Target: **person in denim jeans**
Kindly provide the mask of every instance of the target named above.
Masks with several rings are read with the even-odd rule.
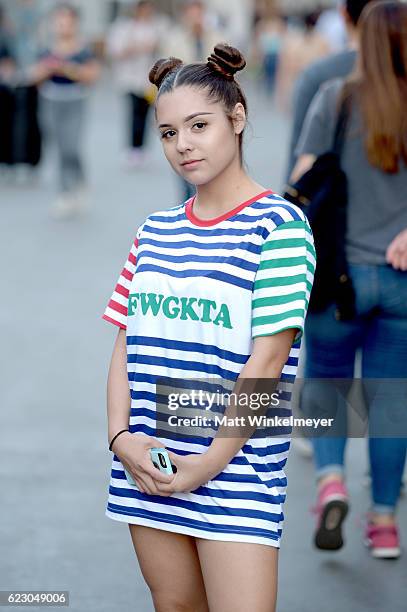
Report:
[[[360,43],[358,67],[348,79],[335,79],[322,86],[311,104],[297,147],[298,161],[291,178],[294,182],[310,168],[317,156],[331,149],[339,101],[344,94],[350,97],[351,107],[341,160],[348,182],[348,205],[345,250],[355,294],[356,317],[349,321],[336,320],[334,303],[322,312],[308,314],[305,333],[306,350],[305,383],[301,398],[302,410],[308,414],[319,407],[339,416],[337,433],[312,439],[318,484],[316,547],[335,551],[343,545],[342,524],[349,507],[344,470],[346,440],[340,427],[346,420],[345,400],[323,391],[327,388],[311,378],[349,379],[349,387],[354,374],[356,353],[361,351],[361,365],[369,412],[369,451],[372,482],[372,503],[366,526],[365,541],[374,557],[397,558],[400,554],[400,541],[395,515],[406,455],[406,439],[401,422],[407,418],[401,382],[383,383],[381,394],[369,396],[372,386],[367,379],[407,379],[407,135],[403,112],[406,103],[407,79],[407,42],[403,34],[407,27],[407,6],[397,2],[370,2],[363,11],[360,22]],[[385,431],[385,424],[391,424],[394,411],[401,420],[400,434]]]

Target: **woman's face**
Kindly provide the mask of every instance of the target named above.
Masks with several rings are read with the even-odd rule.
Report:
[[[226,113],[222,104],[209,100],[204,91],[192,87],[182,86],[159,96],[156,105],[156,119],[165,155],[174,170],[189,182],[196,185],[207,184],[220,174],[239,157],[239,143],[238,134],[243,130],[245,122],[245,113],[242,104],[236,104],[235,113],[236,119],[233,126]]]
[[[78,21],[76,16],[70,11],[66,9],[59,9],[54,15],[53,24],[53,28],[54,32],[57,37],[62,37],[71,36],[75,34],[77,30],[78,25]]]

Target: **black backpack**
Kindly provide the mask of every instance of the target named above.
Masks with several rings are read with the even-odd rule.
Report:
[[[335,131],[332,149],[318,157],[311,168],[295,184],[286,186],[284,197],[299,207],[306,215],[313,231],[317,260],[313,287],[311,293],[309,305],[309,312],[319,312],[336,303],[335,317],[339,320],[351,320],[355,315],[355,295],[353,285],[348,273],[348,267],[345,255],[345,241],[347,221],[347,178],[339,163],[350,110],[350,97],[342,94]]]

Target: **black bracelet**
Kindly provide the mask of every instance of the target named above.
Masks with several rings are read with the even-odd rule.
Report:
[[[109,451],[112,451],[112,446],[114,442],[119,435],[124,432],[128,432],[130,430],[128,429],[124,429],[120,431],[115,435],[110,443],[109,447]]]

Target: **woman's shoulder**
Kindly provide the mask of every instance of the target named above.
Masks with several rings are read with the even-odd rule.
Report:
[[[318,91],[319,95],[329,102],[337,100],[343,89],[345,85],[346,79],[343,77],[336,77],[323,82],[320,86]]]
[[[274,192],[267,196],[267,206],[262,208],[262,219],[269,228],[271,229],[287,223],[296,223],[308,225],[307,217],[299,207],[286,199],[281,195]]]
[[[337,113],[338,103],[345,84],[345,79],[339,77],[323,82],[320,86],[311,103],[307,115],[313,118],[317,116],[321,118],[321,124],[320,129],[326,133],[331,134]]]

